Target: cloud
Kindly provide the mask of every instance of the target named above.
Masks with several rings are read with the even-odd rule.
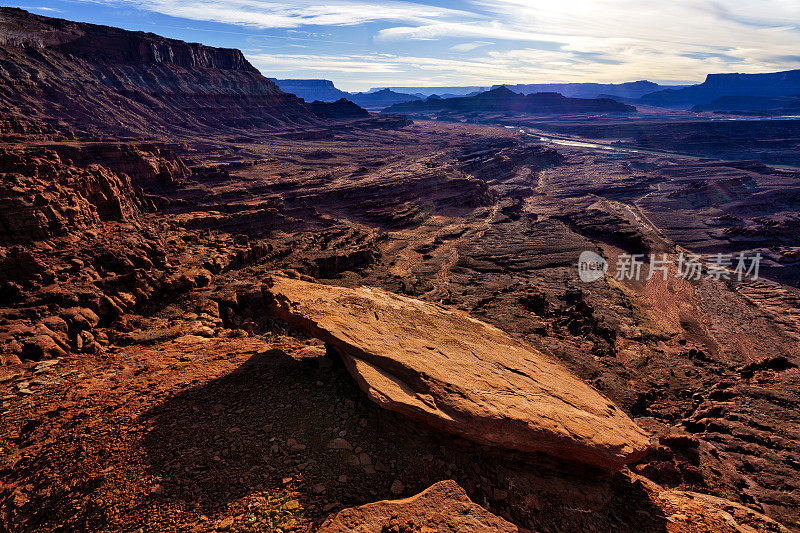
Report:
[[[771,60],[781,63],[794,63],[792,64],[800,63],[800,55],[779,55],[771,58]]]
[[[710,3],[711,8],[715,11],[718,17],[724,20],[758,28],[785,28],[800,29],[800,5],[796,1],[754,0],[749,2],[734,2],[732,6],[728,6],[716,1]]]
[[[445,22],[411,26],[402,26],[383,29],[376,34],[376,41],[391,42],[409,40],[425,40],[449,38],[478,38],[482,37],[500,40],[508,40],[524,42],[537,42],[549,47],[558,47],[561,43],[551,40],[552,35],[509,26],[497,21],[484,21],[478,22],[469,21],[465,22]]]
[[[296,28],[304,26],[345,26],[384,21],[424,24],[438,20],[454,18],[464,19],[472,17],[471,13],[422,4],[395,0],[380,2],[349,0],[335,0],[327,3],[311,0],[301,0],[289,2],[277,2],[254,0],[77,0],[87,2],[115,6],[126,6],[171,16],[195,20],[265,28]]]
[[[349,55],[281,54],[252,53],[246,54],[249,61],[266,75],[274,73],[293,72],[297,71],[298,67],[305,71],[336,73],[362,73],[379,74],[403,72],[402,66],[393,60],[391,56],[369,55]]]
[[[465,38],[490,41],[506,49],[516,45],[515,55],[518,65],[509,65],[514,78],[542,77],[531,81],[553,81],[573,79],[576,74],[601,81],[621,81],[646,77],[665,79],[676,77],[703,79],[708,72],[727,71],[733,63],[739,71],[752,72],[783,69],[780,58],[791,58],[800,46],[800,3],[795,0],[728,0],[724,3],[708,0],[675,0],[659,3],[633,0],[472,0],[472,6],[487,20],[477,21],[460,20],[422,24],[399,25],[382,29],[375,37],[378,42],[391,43],[400,41]],[[531,48],[554,52],[546,56]],[[464,47],[463,52],[474,50]]]
[[[794,64],[800,45],[800,3],[796,0],[673,0],[657,3],[643,0],[458,0],[458,9],[425,3],[431,0],[298,0],[289,2],[270,0],[76,0],[114,6],[133,7],[171,16],[257,28],[285,28],[302,32],[283,37],[268,48],[287,45],[287,40],[310,40],[331,50],[341,51],[302,55],[265,53],[247,56],[266,72],[291,72],[294,77],[311,70],[318,76],[342,74],[345,78],[375,85],[379,79],[403,85],[425,79],[438,84],[490,85],[502,81],[515,82],[603,81],[616,82],[637,79],[703,79],[707,73],[728,71],[751,72],[782,70]],[[374,54],[365,53],[364,37],[372,36]],[[342,40],[334,42],[327,32]]]
[[[558,36],[575,45],[581,40],[594,46],[603,46],[602,41],[616,42],[632,41],[636,43],[662,47],[666,51],[683,51],[687,46],[761,49],[775,46],[797,46],[800,42],[800,33],[791,30],[800,22],[800,2],[780,0],[728,0],[723,8],[719,2],[696,0],[673,0],[669,2],[655,3],[638,0],[561,0],[557,2],[537,0],[475,0],[488,17],[496,19],[506,33],[538,34],[538,38]],[[476,25],[484,29],[483,36],[492,37],[493,25]],[[598,50],[582,50],[593,53]]]
[[[59,9],[53,8],[52,7],[38,6],[17,6],[25,10],[34,11],[56,12],[58,13],[63,12]]]
[[[683,57],[702,60],[706,59],[715,58],[719,59],[728,63],[736,63],[743,62],[744,58],[740,57],[736,57],[728,54],[715,52],[685,52],[679,55]]]
[[[456,52],[469,52],[479,48],[491,45],[495,43],[484,41],[473,41],[452,46],[449,50]]]
[[[496,83],[529,82],[545,79],[553,81],[584,81],[588,76],[603,81],[610,81],[597,75],[597,64],[594,58],[585,58],[578,55],[566,55],[561,52],[527,48],[508,51],[491,51],[483,56],[457,59],[413,55],[379,54],[330,55],[246,53],[247,58],[267,76],[291,74],[296,77],[298,70],[306,77],[322,76],[334,79],[354,79],[359,88],[382,85],[397,85],[411,81],[418,84],[425,80],[428,85],[491,85]],[[603,64],[603,69],[620,68],[615,64]],[[368,81],[362,81],[365,74],[369,75]],[[610,72],[607,76],[615,77],[615,72]]]
[[[464,60],[388,54],[358,54],[342,56],[336,55],[315,55],[275,54],[256,53],[246,54],[248,59],[266,75],[270,76],[274,73],[295,72],[299,66],[304,70],[338,73],[360,73],[395,74],[399,76],[383,79],[395,81],[405,79],[406,76],[419,74],[432,80],[439,79],[458,79],[460,83],[479,79],[486,75],[503,77],[507,74],[508,62],[504,57],[486,57],[474,60]]]

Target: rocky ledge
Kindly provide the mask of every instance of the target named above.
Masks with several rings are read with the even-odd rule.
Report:
[[[613,404],[558,363],[493,326],[480,321],[458,310],[371,288],[350,289],[273,276],[263,291],[273,314],[307,334],[324,341],[341,359],[367,395],[381,406],[474,441],[526,452],[543,452],[556,457],[612,470],[641,457],[649,445],[649,436]]]
[[[417,495],[405,499],[381,501],[343,510],[322,525],[319,533],[415,533],[419,532],[458,533],[529,533],[527,529],[520,528],[492,514],[470,500],[464,490],[453,480],[439,481]],[[786,528],[762,514],[730,501],[704,494],[677,490],[666,490],[651,482],[641,478],[639,480],[654,505],[668,520],[664,531],[672,533],[756,533],[789,533]]]
[[[406,499],[390,501],[381,501],[342,511],[322,526],[319,533],[366,533],[432,531],[443,533],[473,532],[494,533],[519,533],[520,529],[507,521],[492,514],[470,500],[466,493],[455,481],[448,480],[437,483],[419,494]]]

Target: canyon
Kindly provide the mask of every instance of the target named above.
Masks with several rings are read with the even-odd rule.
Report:
[[[11,531],[489,531],[630,531],[683,532],[800,531],[800,361],[800,244],[797,239],[799,171],[750,160],[700,159],[678,154],[614,150],[600,130],[616,123],[646,130],[651,120],[614,101],[555,99],[566,115],[539,117],[501,116],[520,95],[496,89],[500,104],[476,120],[430,120],[423,114],[371,113],[349,101],[307,102],[282,91],[250,65],[240,52],[171,40],[159,36],[46,18],[0,8],[0,379],[0,529]],[[683,253],[761,253],[761,278],[740,280],[710,276],[682,279],[673,266]],[[617,276],[622,256],[667,254],[669,275],[634,279]],[[608,261],[609,273],[592,282],[580,281],[577,264],[586,250]],[[680,119],[671,141],[662,116],[653,148],[696,139],[691,123]],[[599,144],[543,141],[546,132],[596,140]],[[594,113],[616,110],[628,115],[592,120]],[[740,125],[742,145],[755,134]]]

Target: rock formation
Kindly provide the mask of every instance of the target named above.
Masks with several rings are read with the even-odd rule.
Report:
[[[682,88],[678,86],[665,86],[645,80],[615,84],[587,83],[565,83],[559,84],[555,83],[527,84],[508,84],[504,86],[514,92],[523,94],[548,93],[557,93],[570,98],[599,98],[605,96],[613,98],[618,97],[629,99],[634,99],[661,90]],[[502,86],[497,84],[493,89]]]
[[[440,533],[507,533],[522,533],[526,531],[492,514],[472,502],[458,484],[451,480],[437,482],[419,494],[405,499],[381,501],[343,510],[324,523],[320,529],[319,533],[412,533],[428,531]],[[676,533],[789,533],[785,527],[764,515],[741,505],[716,497],[705,494],[676,490],[665,490],[641,477],[638,482],[643,484],[653,502],[666,518],[664,532]]]
[[[278,79],[270,78],[281,90],[287,93],[293,94],[307,102],[312,102],[316,100],[324,102],[334,102],[343,98],[348,99],[350,94],[335,87],[332,81],[323,79]]]
[[[367,109],[381,109],[396,103],[422,99],[414,95],[400,93],[387,89],[377,91],[349,93],[336,88],[331,80],[319,79],[280,79],[268,78],[273,82],[283,91],[297,96],[310,103],[316,101],[327,103],[331,103],[343,100],[347,100]]]
[[[494,515],[472,502],[462,488],[454,480],[440,481],[413,497],[400,500],[384,501],[368,504],[355,508],[343,510],[320,527],[319,533],[411,533],[427,531],[441,533],[520,533],[520,529],[501,518]]]
[[[497,329],[460,311],[370,288],[350,289],[333,287],[275,276],[265,287],[265,295],[275,315],[297,328],[328,343],[342,358],[348,369],[372,400],[385,407],[478,442],[529,452],[544,452],[567,460],[583,462],[605,469],[615,469],[642,456],[648,445],[647,433],[637,426],[617,407],[554,361]]]
[[[667,89],[647,94],[640,99],[643,104],[667,107],[688,108],[694,105],[700,105],[707,104],[718,98],[729,96],[762,97],[791,96],[800,94],[800,69],[780,72],[752,74],[735,73],[709,74],[703,83],[678,89]]]
[[[790,533],[787,528],[761,513],[731,501],[710,495],[690,491],[666,490],[643,478],[638,478],[649,494],[653,502],[661,511],[666,519],[666,530],[671,533]]]
[[[475,86],[405,86],[401,87],[395,86],[389,87],[374,87],[370,89],[370,93],[385,89],[388,89],[396,93],[409,94],[417,96],[421,98],[426,98],[432,95],[436,95],[445,98],[450,97],[474,95],[491,89],[493,87]]]
[[[48,145],[0,149],[0,242],[14,242],[44,239],[87,228],[103,221],[135,222],[143,212],[153,211],[153,199],[142,189],[172,183],[188,175],[188,169],[163,145],[101,145],[84,148],[67,145]]]
[[[593,113],[635,113],[637,108],[606,98],[590,99],[568,98],[556,93],[540,93],[525,95],[518,94],[502,86],[473,96],[449,98],[430,98],[424,101],[405,102],[393,105],[383,111],[390,113],[420,113],[441,111],[462,113],[471,112],[507,112],[538,115]]]
[[[389,89],[383,89],[378,91],[359,93],[352,93],[348,98],[357,104],[367,109],[382,109],[398,103],[423,100],[419,96],[396,92]]]
[[[317,115],[325,119],[340,120],[344,120],[358,118],[364,118],[369,116],[368,112],[354,103],[344,98],[330,103],[319,101],[315,101],[310,104],[312,111]]]
[[[65,138],[76,136],[139,136],[145,138],[163,135],[232,130],[269,130],[311,126],[322,121],[302,100],[283,92],[248,63],[240,51],[207,47],[147,34],[32,15],[19,9],[3,8],[0,12],[0,26],[3,36],[0,53],[0,134],[9,137],[34,134]]]

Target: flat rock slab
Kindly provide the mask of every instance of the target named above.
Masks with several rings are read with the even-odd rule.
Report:
[[[292,326],[333,346],[363,391],[377,404],[438,428],[480,443],[528,452],[538,452],[611,470],[640,458],[649,444],[649,435],[635,424],[620,409],[557,362],[497,328],[476,319],[459,310],[371,288],[352,289],[275,276],[263,286],[263,295],[272,312]]]
[[[455,481],[448,480],[436,483],[421,493],[406,499],[381,501],[342,511],[322,525],[318,533],[381,533],[385,531],[447,533],[520,533],[520,529],[503,519],[494,515],[471,501],[465,492]]]

